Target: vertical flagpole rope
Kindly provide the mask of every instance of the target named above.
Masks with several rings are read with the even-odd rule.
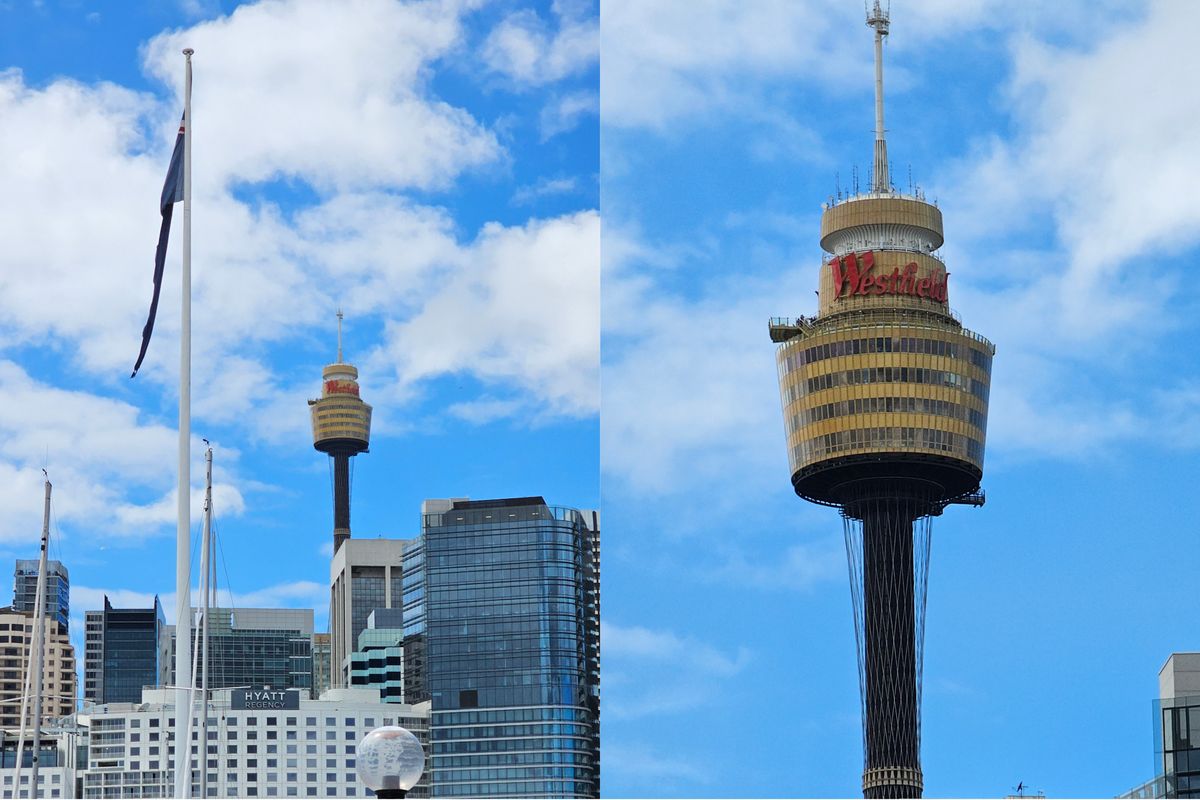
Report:
[[[185,57],[184,166],[183,175],[184,203],[182,273],[180,385],[179,406],[179,453],[177,499],[177,587],[176,674],[175,779],[174,798],[190,797],[190,766],[191,678],[190,596],[190,424],[191,310],[191,148],[193,125],[191,105],[192,71],[192,48],[182,51]]]

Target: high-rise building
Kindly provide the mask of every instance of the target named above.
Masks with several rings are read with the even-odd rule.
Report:
[[[0,731],[0,798],[32,797],[45,798],[74,798],[79,796],[76,790],[76,783],[82,731],[75,724],[61,725],[55,723],[42,729],[38,754],[39,772],[36,791],[30,792],[33,749],[27,733],[23,747],[17,730]],[[17,769],[17,751],[21,752],[21,770]]]
[[[323,390],[320,399],[310,401],[314,448],[327,454],[333,460],[334,522],[333,546],[335,554],[350,537],[350,480],[349,459],[368,450],[369,444],[372,407],[360,399],[357,368],[343,362],[341,332],[342,313],[339,308],[337,362],[323,368]]]
[[[812,318],[771,320],[771,339],[779,344],[777,356],[792,486],[802,499],[839,508],[844,522],[854,602],[864,731],[863,793],[867,797],[920,797],[923,789],[919,726],[925,602],[931,519],[951,503],[980,504],[993,344],[963,327],[948,305],[948,271],[938,250],[943,243],[942,212],[917,190],[902,195],[890,182],[883,119],[882,49],[891,21],[877,0],[866,19],[875,34],[876,130],[872,181],[868,193],[831,197],[822,214],[820,245],[832,258],[820,266],[818,313]]]
[[[1153,702],[1154,755],[1156,777],[1120,796],[1124,798],[1200,798],[1200,653],[1173,653],[1159,672],[1159,698]]]
[[[44,724],[74,712],[77,685],[74,649],[65,630],[55,618],[43,616],[30,611],[21,611],[4,607],[0,612],[0,729],[18,729],[21,724],[21,699],[24,694],[26,677],[30,663],[35,625],[42,625],[44,638],[42,677],[42,719]],[[27,725],[32,721],[32,702],[27,709]]]
[[[599,793],[598,573],[595,558],[599,546],[595,515],[548,504],[540,496],[494,500],[430,500],[422,506],[424,683],[432,704],[430,763],[433,797],[596,797]]]
[[[312,646],[313,658],[313,697],[317,698],[331,687],[331,636],[327,633],[314,633]]]
[[[208,677],[210,689],[252,686],[268,686],[274,689],[313,689],[313,611],[308,609],[214,608],[210,610],[208,632]],[[167,626],[170,644],[170,685],[175,685],[175,627]],[[198,686],[202,675],[197,670],[196,679]],[[192,627],[193,633],[199,627],[198,623]],[[198,618],[197,610],[193,609],[194,618]]]
[[[85,683],[84,700],[90,703],[137,702],[143,688],[162,686],[169,680],[171,662],[169,658],[170,642],[162,608],[157,595],[151,608],[114,609],[105,595],[103,610],[85,612]]]
[[[46,592],[44,605],[45,615],[58,621],[64,632],[69,632],[69,577],[67,568],[60,561],[50,560],[47,564]],[[14,577],[14,598],[12,608],[21,611],[33,611],[36,600],[36,590],[39,560],[35,559],[18,559],[15,566]]]
[[[356,747],[365,735],[379,726],[399,725],[413,732],[428,752],[429,705],[383,705],[376,690],[367,689],[334,689],[318,700],[308,698],[303,690],[272,690],[264,702],[262,690],[218,689],[207,707],[209,738],[205,746],[195,726],[192,731],[192,797],[201,797],[202,771],[206,771],[207,797],[367,797],[370,793],[356,773]],[[81,771],[84,798],[164,798],[173,796],[176,723],[174,692],[168,689],[146,690],[135,703],[115,703],[96,706],[79,715],[79,722],[87,728],[87,760]],[[414,798],[428,797],[428,777],[424,777],[407,795]]]
[[[405,702],[403,654],[403,610],[380,608],[372,611],[367,620],[367,627],[360,633],[355,652],[351,653],[350,680],[352,687],[368,687],[378,689],[384,702],[398,703]]]
[[[350,655],[356,649],[359,635],[366,628],[368,616],[376,609],[400,608],[403,593],[402,574],[405,550],[412,547],[413,539],[347,539],[335,552],[331,562],[331,603],[330,608],[331,664],[331,682],[334,687],[349,686]]]

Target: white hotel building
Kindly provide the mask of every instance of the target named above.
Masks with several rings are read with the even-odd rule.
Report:
[[[370,730],[383,725],[400,725],[415,733],[428,754],[429,702],[413,705],[381,703],[378,689],[330,689],[317,700],[308,700],[306,690],[291,690],[294,709],[238,708],[237,690],[216,690],[209,704],[207,742],[201,755],[199,719],[193,720],[192,753],[206,765],[208,797],[367,797],[370,793],[359,780],[355,767],[355,747]],[[95,706],[78,715],[78,721],[89,728],[88,767],[81,772],[84,798],[169,798],[173,792],[173,730],[175,723],[174,690],[145,689],[141,704],[119,703]],[[428,797],[428,780],[424,776],[408,796]],[[200,797],[201,770],[194,765],[192,797]]]

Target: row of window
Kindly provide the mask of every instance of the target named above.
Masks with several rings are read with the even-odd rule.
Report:
[[[786,374],[802,365],[813,363],[830,358],[861,354],[880,353],[907,353],[924,354],[966,360],[990,374],[992,362],[992,355],[979,349],[958,343],[936,339],[891,336],[841,340],[795,350],[781,360],[781,367]]]
[[[879,427],[833,432],[797,444],[792,450],[796,463],[807,463],[825,456],[851,450],[889,448],[936,450],[960,456],[964,455],[970,460],[981,464],[983,456],[983,445],[973,438],[949,432],[924,428],[902,427]]]
[[[808,394],[839,387],[880,383],[907,383],[955,388],[972,394],[986,403],[989,395],[989,385],[985,382],[950,371],[913,367],[898,367],[870,367],[840,371],[814,376],[792,385],[785,394],[785,402],[793,402]]]
[[[982,431],[986,431],[986,415],[969,406],[944,400],[920,397],[871,397],[848,399],[801,410],[790,417],[787,430],[788,435],[815,422],[844,416],[874,413],[920,413],[946,417],[968,422]]]

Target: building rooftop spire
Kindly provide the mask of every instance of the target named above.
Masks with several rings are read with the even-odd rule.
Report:
[[[883,8],[879,0],[874,0],[873,6],[867,13],[866,24],[875,30],[874,51],[875,61],[875,141],[872,192],[886,193],[891,191],[885,134],[883,108],[883,38],[888,35],[890,24],[890,0],[888,9]]]

